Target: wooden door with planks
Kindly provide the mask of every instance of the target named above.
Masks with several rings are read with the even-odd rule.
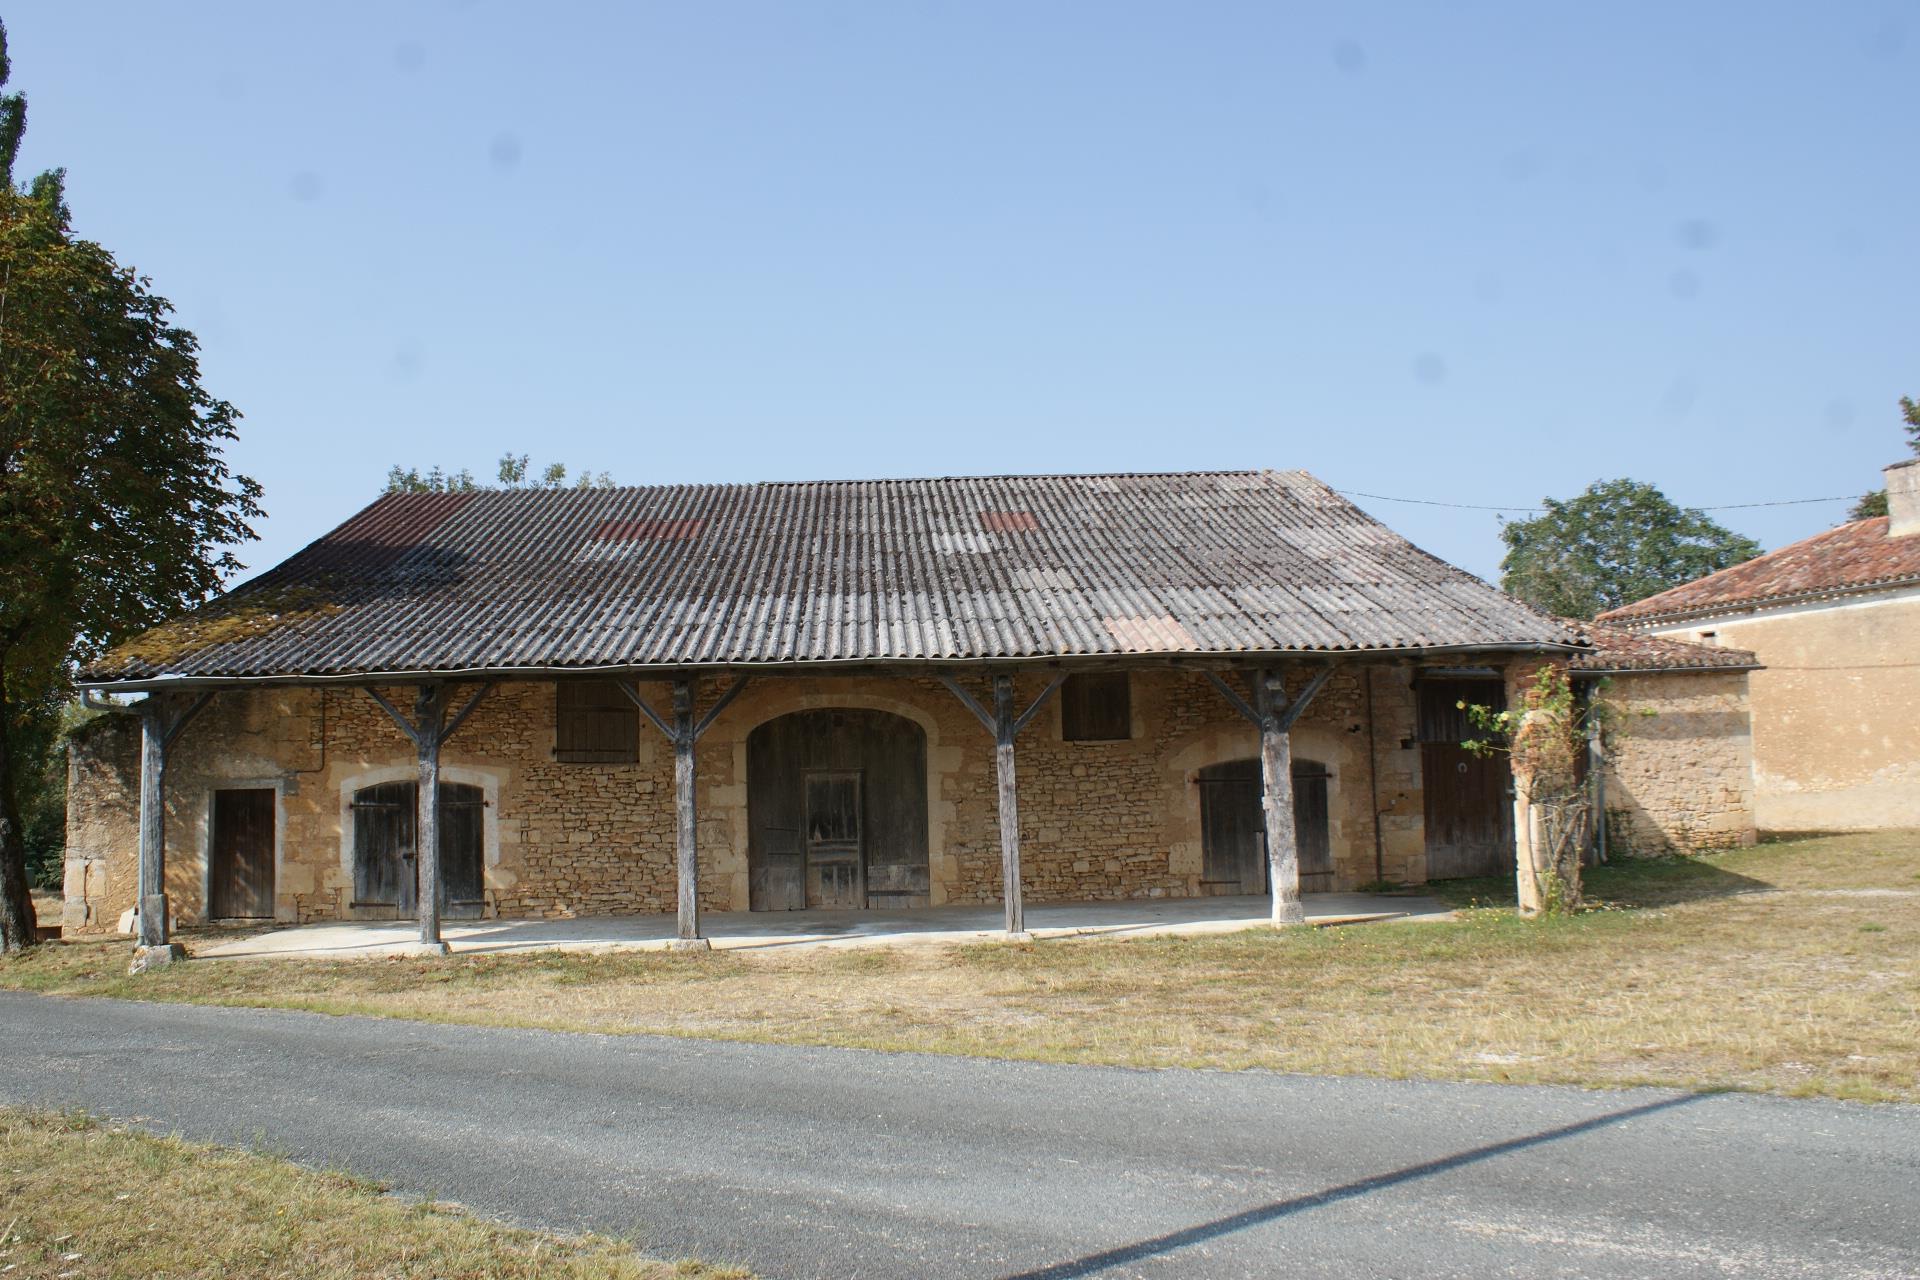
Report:
[[[808,908],[849,909],[866,906],[861,813],[861,777],[856,771],[809,772],[805,785],[806,819],[806,899]]]
[[[749,899],[752,910],[795,910],[807,907],[900,908],[927,906],[930,898],[925,733],[917,723],[886,711],[829,707],[795,712],[769,720],[752,731],[748,738]]]
[[[1498,711],[1504,707],[1504,685],[1498,678],[1423,679],[1418,686],[1418,727],[1421,749],[1427,878],[1432,880],[1512,874],[1514,865],[1512,772],[1503,753],[1479,754],[1461,744],[1480,736],[1466,708],[1478,705]]]
[[[1244,759],[1209,766],[1199,771],[1204,881],[1221,891],[1249,894],[1270,893],[1270,871],[1267,858],[1260,760]],[[1330,774],[1323,764],[1309,760],[1295,760],[1292,769],[1297,849],[1302,892],[1329,892],[1333,886],[1328,796]]]
[[[209,869],[209,915],[215,919],[272,918],[274,911],[275,792],[272,788],[221,789],[213,793]]]
[[[417,783],[402,781],[374,785],[356,791],[352,804],[354,827],[354,908],[373,913],[389,910],[397,918],[411,917],[417,911]],[[484,791],[478,786],[443,782],[440,789],[441,802],[439,843],[443,913],[454,918],[475,918],[484,912]]]

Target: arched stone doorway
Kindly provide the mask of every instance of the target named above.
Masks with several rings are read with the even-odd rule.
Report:
[[[351,799],[354,890],[351,906],[357,916],[415,917],[418,907],[417,843],[416,834],[418,783],[409,781],[391,781],[357,788]],[[452,918],[478,918],[484,911],[484,850],[485,796],[480,786],[443,782],[440,787],[439,846],[443,915]]]
[[[1225,886],[1237,886],[1224,891],[1255,895],[1271,892],[1266,845],[1260,761],[1256,758],[1224,762],[1199,769],[1204,881],[1218,892]],[[1329,810],[1329,771],[1322,763],[1297,758],[1291,767],[1301,892],[1329,892],[1333,887]]]
[[[810,908],[894,908],[927,906],[929,898],[928,818],[925,732],[914,721],[883,711],[847,707],[794,712],[769,721],[752,730],[747,742],[749,904],[751,909],[772,911]]]

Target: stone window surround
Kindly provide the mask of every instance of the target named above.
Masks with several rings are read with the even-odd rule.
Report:
[[[273,868],[274,882],[274,920],[279,921],[294,918],[281,905],[280,886],[283,882],[285,845],[287,822],[286,803],[289,781],[285,776],[257,776],[210,779],[200,796],[197,817],[199,827],[197,844],[200,852],[200,914],[203,920],[212,920],[212,859],[215,834],[214,812],[216,792],[229,790],[272,790],[274,794]]]

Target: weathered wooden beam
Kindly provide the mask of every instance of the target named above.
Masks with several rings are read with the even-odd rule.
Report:
[[[1282,728],[1290,730],[1310,706],[1314,699],[1330,679],[1333,672],[1332,666],[1324,666],[1315,671],[1301,691],[1284,709],[1281,715]]]
[[[640,692],[635,682],[628,680],[617,680],[613,683],[622,693],[670,743],[676,739],[676,729],[665,719],[659,715]]]
[[[418,771],[416,802],[416,908],[419,947],[427,952],[444,954],[448,949],[441,935],[441,906],[442,884],[439,843],[440,813],[440,753],[445,734],[445,689],[440,685],[422,685],[416,695],[415,719]]]
[[[1284,706],[1284,689],[1279,672],[1261,671],[1255,675],[1255,708],[1259,715],[1263,813],[1269,865],[1272,922],[1277,925],[1304,924],[1305,914],[1300,895],[1298,847],[1291,776],[1291,734],[1278,703]]]
[[[1013,681],[1011,676],[1002,674],[994,678],[997,800],[1002,857],[1005,934],[1011,940],[1030,940],[1024,924],[1015,751],[1018,718],[1013,710]]]
[[[167,694],[150,694],[140,705],[142,740],[139,807],[137,888],[137,941],[143,955],[136,967],[143,968],[174,958],[175,950],[170,937],[170,901],[165,884],[165,774],[169,750],[187,724],[208,704],[212,692],[202,693],[181,709]]]
[[[366,686],[365,691],[378,705],[382,707],[407,738],[418,747],[420,741],[419,732],[412,720],[374,687]]]
[[[1020,840],[1015,755],[1015,743],[1020,732],[1026,728],[1067,677],[1058,673],[1022,713],[1015,710],[1013,676],[1004,673],[994,676],[994,709],[990,712],[950,675],[943,672],[937,678],[994,735],[998,814],[1001,845],[1006,937],[1015,940],[1030,940],[1031,936],[1025,929],[1021,879]]]
[[[697,741],[692,680],[676,680],[672,687],[674,719],[671,737],[675,752],[677,899],[677,936],[672,945],[676,950],[705,950],[711,945],[701,934],[699,921],[695,750]]]
[[[981,723],[991,733],[997,733],[996,718],[981,705],[964,686],[960,685],[950,674],[943,672],[937,676],[940,681]]]
[[[1203,673],[1235,710],[1259,729],[1262,782],[1262,803],[1274,924],[1303,924],[1305,917],[1300,895],[1298,848],[1291,770],[1291,730],[1332,676],[1333,667],[1325,664],[1313,672],[1298,694],[1289,700],[1282,673],[1277,669],[1256,669],[1252,674],[1254,698],[1251,705],[1222,677],[1210,669]]]
[[[161,695],[150,695],[142,707],[139,822],[138,913],[138,941],[140,948],[161,948],[169,945],[168,901],[164,888],[164,782],[167,729]]]
[[[439,854],[441,752],[444,745],[465,722],[495,686],[492,682],[482,684],[449,720],[447,713],[447,688],[437,682],[419,685],[413,713],[410,717],[371,685],[364,689],[415,745],[417,762],[415,888],[418,952],[426,954],[446,954],[449,950],[441,934],[443,879]]]
[[[696,741],[703,736],[717,718],[748,684],[750,676],[739,676],[721,695],[693,729],[693,735]]]
[[[1059,674],[1049,683],[1026,710],[1018,716],[1012,729],[1015,736],[1024,730],[1054,693],[1059,689],[1067,678],[1065,674]]]
[[[450,739],[480,704],[495,687],[493,681],[481,685],[461,708],[449,719],[440,735],[442,743]]]
[[[1220,692],[1223,697],[1236,712],[1249,721],[1258,724],[1259,716],[1253,707],[1215,671],[1210,669],[1203,672],[1206,679]]]

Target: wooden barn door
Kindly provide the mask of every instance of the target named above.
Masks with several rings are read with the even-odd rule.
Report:
[[[1259,759],[1245,759],[1209,766],[1199,771],[1204,880],[1244,895],[1270,892],[1270,870],[1267,857]],[[1309,760],[1296,760],[1292,769],[1296,831],[1302,892],[1328,892],[1333,887],[1328,796],[1329,773],[1323,765]]]
[[[809,908],[857,908],[866,906],[863,871],[860,774],[844,772],[811,772],[806,779],[806,900]]]
[[[269,788],[218,790],[213,795],[209,875],[209,915],[214,918],[271,918],[274,913],[274,857],[275,791]]]
[[[390,908],[396,916],[412,916],[416,906],[415,782],[392,782],[359,789],[352,803],[354,827],[354,893],[352,907],[366,909]]]
[[[383,783],[357,791],[352,804],[354,819],[354,908],[390,908],[396,917],[412,917],[417,910],[416,782]],[[484,905],[484,793],[480,787],[461,784],[442,784],[439,846],[444,914],[472,918],[481,915]]]
[[[1422,681],[1419,686],[1419,713],[1428,879],[1442,879],[1510,874],[1514,866],[1512,776],[1506,757],[1498,753],[1482,756],[1469,751],[1460,744],[1479,735],[1460,704],[1487,706],[1497,711],[1504,707],[1504,686],[1499,679],[1446,679]]]
[[[441,798],[439,843],[443,896],[442,913],[449,918],[479,918],[484,912],[484,830],[485,802],[483,789],[474,785],[443,783],[440,788]]]
[[[796,712],[770,720],[753,730],[748,739],[749,899],[752,910],[795,910],[807,907],[906,908],[927,906],[930,898],[925,733],[917,723],[894,714],[870,709],[830,708]]]

